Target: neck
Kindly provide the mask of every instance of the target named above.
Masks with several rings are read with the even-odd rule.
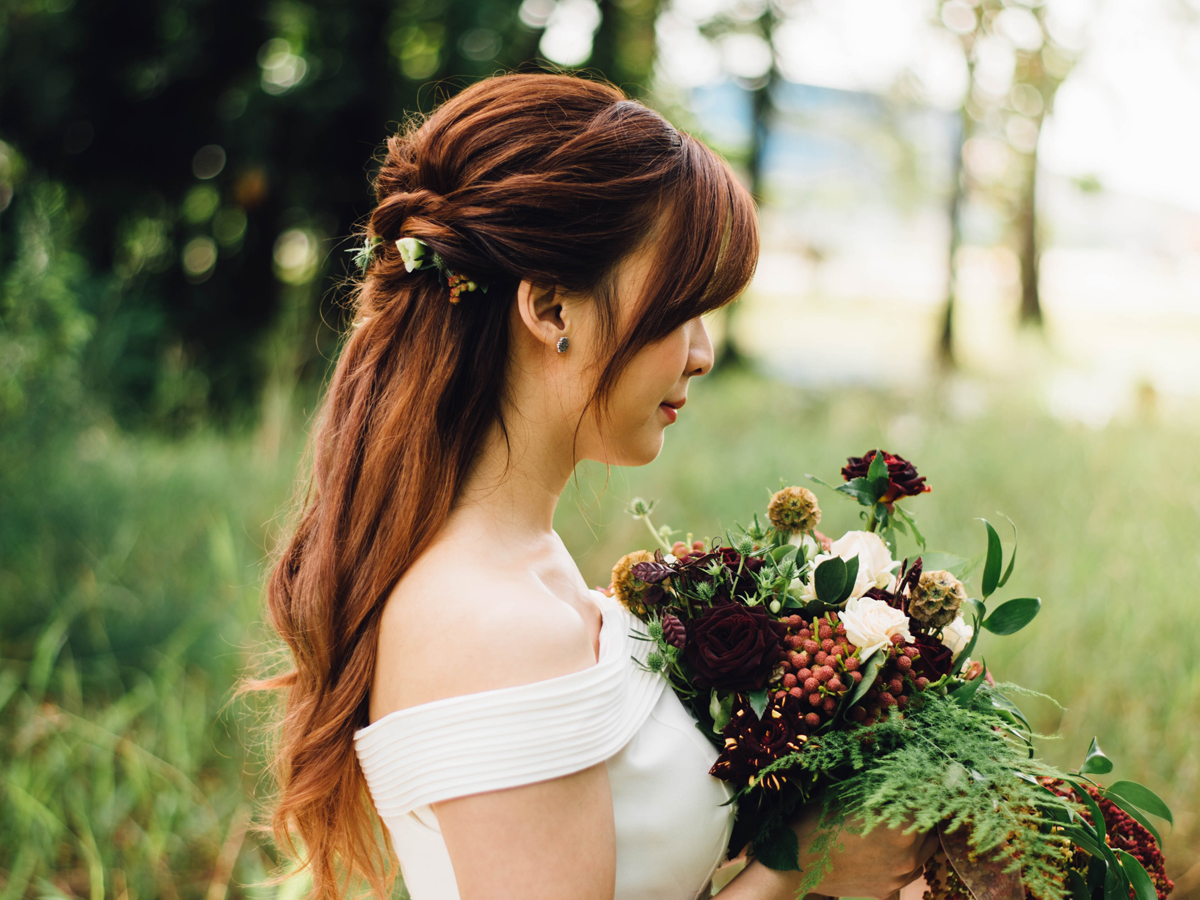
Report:
[[[451,510],[447,525],[466,539],[481,539],[516,554],[553,536],[553,517],[558,500],[574,468],[571,451],[571,429],[546,431],[531,428],[528,420],[518,415],[508,414],[508,441],[498,422],[494,422]]]

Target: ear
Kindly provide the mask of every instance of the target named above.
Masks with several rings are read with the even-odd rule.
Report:
[[[556,345],[559,338],[571,333],[576,304],[564,296],[561,288],[537,286],[523,279],[517,287],[516,304],[523,324],[539,343],[552,347]]]

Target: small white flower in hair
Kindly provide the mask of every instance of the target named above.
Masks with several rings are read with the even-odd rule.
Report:
[[[410,272],[422,266],[422,261],[429,246],[422,241],[411,237],[397,239],[395,243],[407,271]]]

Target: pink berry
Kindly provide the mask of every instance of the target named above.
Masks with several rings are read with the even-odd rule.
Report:
[[[811,639],[812,635],[811,629],[804,627],[798,632],[798,636],[805,640]]]
[[[871,726],[876,724],[877,720],[874,716],[870,716],[866,718],[864,725]]]
[[[832,638],[824,638],[821,643],[821,649],[827,653],[832,652],[835,644]]]
[[[823,708],[826,713],[832,715],[835,711],[837,707],[837,702],[835,698],[827,696],[823,702]]]
[[[863,676],[861,671],[854,670],[849,673],[851,677],[855,684],[861,683]]]
[[[798,614],[793,614],[787,618],[787,623],[790,628],[799,629],[803,623],[802,619]]]
[[[820,645],[811,638],[803,641],[803,649],[811,655],[816,654],[820,649]]]
[[[795,675],[788,673],[783,676],[782,682],[785,688],[789,689],[796,686],[797,682],[797,679]]]
[[[905,639],[901,634],[896,634],[891,636],[891,643],[897,646],[901,645],[905,643]]]
[[[827,686],[829,690],[835,693],[839,693],[845,688],[839,678],[835,676],[828,682]]]
[[[889,681],[888,686],[890,693],[894,696],[898,696],[903,693],[903,680],[899,677],[894,677]]]
[[[896,704],[896,700],[894,696],[888,692],[881,693],[879,699],[881,706],[885,707],[890,707]]]
[[[804,696],[803,691],[798,687],[792,687],[788,692],[792,697],[800,698]]]
[[[860,665],[860,661],[858,657],[854,656],[850,656],[846,658],[844,665],[846,669],[850,671],[854,671],[858,669]]]
[[[919,655],[919,648],[912,646],[905,647],[903,652],[905,656],[911,660],[917,658]]]
[[[786,692],[782,690],[777,690],[774,695],[776,699],[781,699],[786,696]]]
[[[897,703],[900,709],[904,709],[908,706],[909,702],[909,698],[905,695],[901,694],[901,695],[897,697]]]
[[[906,655],[902,655],[897,658],[897,667],[903,672],[907,672],[911,670],[912,666],[912,659]]]
[[[927,688],[929,683],[929,679],[923,676],[916,679],[916,685],[919,691],[923,691]]]
[[[821,640],[831,639],[834,633],[833,628],[827,624],[819,626],[818,634]]]
[[[865,708],[860,705],[851,708],[850,713],[851,719],[857,722],[862,722],[867,718]]]
[[[804,683],[804,688],[807,693],[814,693],[820,688],[820,680],[814,676],[808,678]]]
[[[818,666],[824,666],[828,660],[828,655],[823,650],[817,652],[814,658],[815,661]]]
[[[811,669],[803,668],[796,672],[796,676],[798,683],[805,683],[812,675]]]
[[[815,692],[808,695],[808,701],[810,706],[817,707],[823,703],[823,697],[818,693]]]
[[[844,624],[839,623],[835,630],[835,634],[843,637],[846,633],[846,629]]]
[[[817,670],[816,676],[821,682],[826,682],[833,678],[835,674],[833,668],[826,665]]]
[[[806,715],[804,720],[807,725],[811,727],[818,727],[821,723],[820,717],[816,712],[811,712]]]

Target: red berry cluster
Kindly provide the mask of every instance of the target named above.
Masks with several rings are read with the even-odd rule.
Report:
[[[914,662],[921,657],[918,646],[906,643],[902,636],[896,634],[892,639],[892,643],[878,652],[886,654],[886,660],[876,679],[864,696],[861,703],[851,708],[848,713],[850,720],[873,726],[891,707],[898,707],[902,712],[911,705],[914,692],[923,692],[930,682],[924,675],[915,677]]]
[[[783,620],[788,629],[778,668],[782,670],[782,678],[775,683],[774,696],[798,722],[798,734],[810,734],[837,712],[842,695],[862,680],[856,649],[847,639],[844,625],[839,622],[835,611],[823,617],[816,617],[811,622],[796,614]]]
[[[1151,832],[1111,801],[1101,796],[1097,788],[1091,785],[1083,785],[1099,808],[1106,828],[1106,841],[1109,846],[1126,851],[1140,862],[1152,880],[1160,900],[1165,900],[1174,888],[1174,882],[1166,875],[1164,858],[1160,847]],[[1041,782],[1052,791],[1065,798],[1072,799],[1075,786],[1067,782],[1044,777]],[[1087,858],[1082,850],[1077,849],[1071,868],[1086,869]],[[1084,816],[1091,822],[1091,814],[1084,812]],[[1131,888],[1130,899],[1137,900]]]

